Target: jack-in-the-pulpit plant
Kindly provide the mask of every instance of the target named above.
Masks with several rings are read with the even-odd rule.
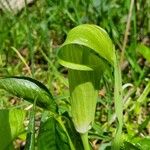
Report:
[[[109,65],[115,66],[116,60],[115,51],[114,46],[106,31],[98,26],[94,25],[87,24],[83,24],[78,26],[74,28],[68,33],[67,38],[61,47],[58,52],[58,56],[60,64],[68,68],[69,83],[70,95],[71,110],[72,114],[72,119],[76,129],[81,135],[85,149],[91,149],[87,146],[87,142],[86,140],[87,136],[87,132],[92,128],[93,121],[94,121],[96,105],[98,96],[98,92],[100,84],[101,77],[106,70],[109,69]]]
[[[121,142],[122,122],[122,104],[121,97],[122,99],[121,76],[119,66],[116,59],[115,50],[112,42],[105,30],[95,25],[83,24],[85,25],[80,25],[74,28],[68,33],[67,38],[64,43],[60,48],[58,52],[58,57],[60,64],[68,68],[68,75],[70,95],[71,113],[71,120],[70,117],[70,112],[67,108],[66,113],[62,112],[59,104],[48,89],[40,82],[34,79],[27,77],[0,77],[0,88],[5,90],[8,92],[33,104],[33,109],[31,110],[28,128],[28,132],[24,129],[24,121],[27,111],[21,106],[21,110],[16,108],[6,109],[0,109],[0,149],[6,149],[10,150],[14,149],[13,141],[21,134],[27,134],[25,150],[31,150],[35,149],[42,150],[88,150],[92,149],[88,141],[88,132],[92,127],[94,120],[99,88],[100,88],[100,81],[105,71],[114,68],[114,77],[115,82],[114,89],[114,97],[116,116],[118,124],[114,139],[112,143],[112,150],[119,150]],[[40,107],[41,116],[40,126],[37,136],[35,130],[35,105]]]

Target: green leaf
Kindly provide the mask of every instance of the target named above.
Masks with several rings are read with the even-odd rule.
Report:
[[[23,110],[13,109],[7,110],[9,109],[3,109],[5,110],[0,110],[0,149],[3,150],[12,150],[13,148],[13,147],[12,143],[15,138],[20,134],[23,132],[24,132],[24,127],[23,122],[25,118],[25,111]]]
[[[134,144],[133,144],[129,142],[125,141],[124,144],[124,146],[120,149],[123,150],[142,150]],[[143,150],[144,150],[144,149],[143,148]]]
[[[128,150],[126,149],[135,150],[149,150],[150,148],[150,138],[148,137],[143,138],[137,137],[134,138],[129,140],[130,141],[125,141],[123,144],[123,148],[122,146],[121,150]]]
[[[5,90],[14,95],[20,98],[22,98],[32,103],[34,103],[35,98],[37,106],[38,106],[42,108],[48,109],[52,111],[56,111],[56,105],[54,100],[51,94],[48,90],[43,84],[38,81],[28,77],[5,77],[0,79],[0,88]]]
[[[129,141],[141,150],[149,150],[150,146],[150,137],[146,137],[140,138],[142,137],[137,137],[132,139]]]
[[[69,135],[72,142],[75,148],[75,149],[82,150],[83,150],[83,147],[80,135],[75,129],[72,121],[70,117],[68,115],[64,118],[63,119],[65,123],[65,125],[64,123],[66,130],[67,128],[68,134]]]
[[[143,44],[139,44],[137,47],[137,51],[148,61],[150,62],[150,48],[146,46]]]
[[[141,150],[149,150],[150,148],[150,138],[144,138],[142,139],[136,143],[137,145],[137,146],[141,147]]]
[[[136,102],[133,106],[132,108],[134,109],[136,115],[138,115],[140,113],[141,109],[141,105],[144,104],[145,101],[147,97],[150,92],[150,80],[149,80],[145,88],[142,93],[136,101]]]
[[[56,118],[51,117],[45,120],[43,118],[40,126],[40,128],[38,138],[38,144],[37,142],[38,150],[68,150],[70,150],[71,149],[69,145],[69,143],[68,138],[66,134],[60,125],[55,119]]]

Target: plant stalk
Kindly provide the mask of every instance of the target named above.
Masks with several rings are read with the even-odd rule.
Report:
[[[75,150],[75,148],[70,137],[66,128],[62,121],[61,117],[57,117],[59,118],[56,118],[58,122],[59,122],[66,134],[68,138],[71,150]]]
[[[125,31],[123,44],[122,49],[120,60],[120,65],[124,64],[123,63],[125,50],[127,44],[129,31],[130,27],[131,18],[132,16],[132,12],[134,5],[134,0],[131,0],[129,11],[127,22],[126,26],[126,30]]]
[[[91,150],[90,147],[88,139],[88,132],[85,133],[81,134],[83,133],[80,134],[84,148],[84,150]]]

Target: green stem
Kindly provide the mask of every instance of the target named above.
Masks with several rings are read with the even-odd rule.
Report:
[[[61,117],[57,117],[59,118],[56,118],[58,122],[59,122],[66,134],[68,138],[71,150],[75,150],[75,148],[70,137],[66,128],[62,121]]]
[[[114,140],[112,144],[112,150],[119,150],[122,143],[122,135],[123,119],[123,108],[122,93],[122,85],[121,70],[120,66],[118,62],[119,62],[117,57],[117,53],[116,56],[114,64],[114,75],[115,79],[114,92],[115,108],[115,112],[117,117],[118,123],[116,134]]]
[[[84,150],[90,150],[90,146],[88,140],[88,132],[82,134],[80,134],[84,148]]]

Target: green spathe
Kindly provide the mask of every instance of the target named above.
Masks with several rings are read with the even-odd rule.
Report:
[[[96,104],[98,94],[98,90],[99,84],[98,85],[99,80],[99,76],[97,79],[96,73],[98,72],[94,71],[83,71],[73,70],[69,70],[69,82],[71,98],[71,108],[73,120],[76,130],[80,133],[84,133],[88,131],[92,126],[92,124],[94,120]]]
[[[101,28],[95,25],[83,24],[85,25],[80,25],[76,27],[69,32],[66,40],[59,50],[58,55],[59,60],[60,64],[68,68],[69,74],[69,84],[71,100],[71,107],[72,117],[76,130],[80,133],[86,133],[92,126],[93,120],[94,122],[95,111],[98,94],[100,79],[105,70],[108,69],[109,64],[114,65],[115,55],[114,47],[107,33]]]

